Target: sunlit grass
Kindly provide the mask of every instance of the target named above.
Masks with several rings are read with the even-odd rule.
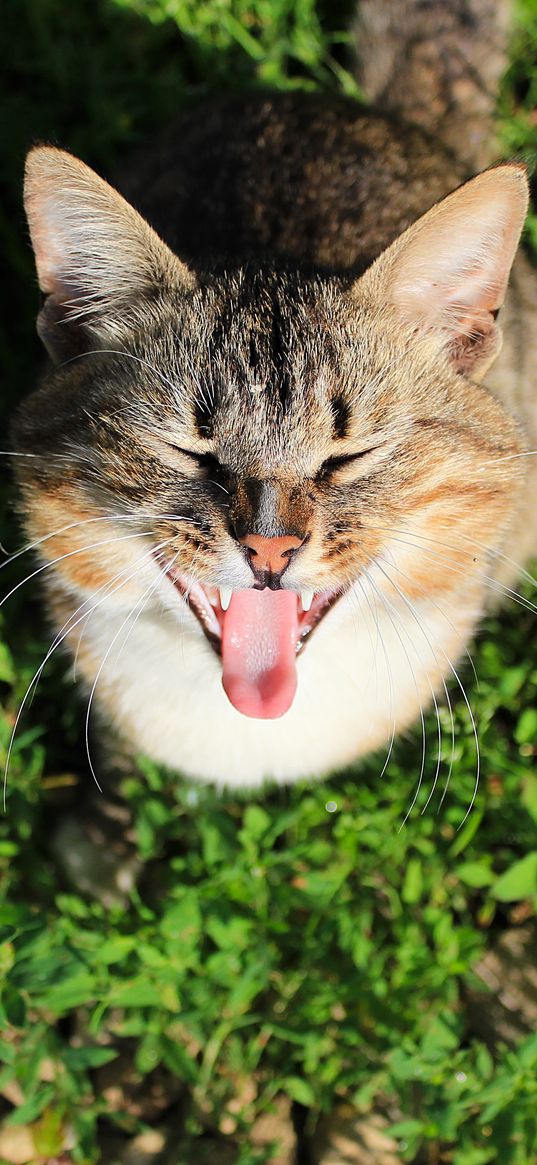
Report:
[[[443,755],[438,791],[423,814],[436,766],[436,724],[428,720],[425,782],[411,817],[402,829],[421,763],[420,734],[398,743],[381,783],[382,757],[318,785],[260,794],[251,802],[218,797],[209,789],[194,790],[143,761],[123,789],[134,812],[143,877],[127,905],[106,907],[69,889],[62,881],[48,844],[61,808],[77,806],[88,772],[80,742],[80,707],[61,660],[53,660],[21,725],[9,766],[8,813],[0,820],[0,984],[0,1095],[16,1079],[23,1101],[10,1118],[33,1130],[37,1163],[59,1155],[74,1127],[73,1161],[97,1162],[103,1129],[114,1125],[132,1135],[140,1122],[102,1099],[98,1071],[121,1050],[144,1077],[160,1065],[171,1094],[184,1081],[192,1162],[199,1130],[219,1128],[233,1114],[238,1163],[260,1162],[247,1143],[250,1123],[279,1090],[315,1114],[344,1097],[364,1111],[379,1104],[402,1115],[398,1128],[402,1159],[470,1165],[527,1165],[536,1152],[536,1038],[511,1051],[484,1047],[464,1002],[477,959],[509,923],[533,917],[537,902],[536,839],[537,810],[535,617],[514,605],[486,622],[473,653],[480,684],[466,668],[463,678],[478,724],[483,775],[474,810],[461,827],[475,785],[475,743],[464,699],[454,686],[455,753],[448,791],[440,803],[450,763],[450,719],[442,709]],[[0,220],[0,247],[10,269],[0,322],[6,414],[31,384],[41,357],[33,328],[38,296],[19,203],[24,150],[36,139],[64,144],[107,173],[123,153],[183,105],[214,89],[267,85],[355,91],[344,46],[352,4],[317,5],[311,0],[110,0],[86,6],[51,0],[11,0],[3,133],[9,185]],[[19,704],[49,642],[35,584],[29,583],[2,609],[0,773]],[[531,157],[536,146],[537,20],[528,1],[502,108],[505,151]],[[3,594],[31,569],[24,557],[1,571]],[[21,538],[8,500],[1,542],[14,550]],[[244,1102],[244,1080],[256,1081]]]

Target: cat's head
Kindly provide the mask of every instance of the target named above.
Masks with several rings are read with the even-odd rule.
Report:
[[[24,467],[21,474],[27,525],[64,588],[133,610],[169,608],[222,669],[225,692],[239,711],[258,717],[279,716],[291,705],[296,685],[296,657],[305,644],[314,652],[316,628],[362,592],[388,603],[399,587],[410,602],[458,591],[480,579],[510,517],[517,488],[519,439],[515,422],[479,382],[501,346],[498,316],[526,210],[527,184],[522,167],[510,164],[487,171],[453,193],[410,228],[357,280],[255,268],[210,275],[189,270],[120,196],[82,163],[56,148],[38,147],[27,159],[26,205],[44,302],[37,327],[56,367],[16,416],[14,434]]]

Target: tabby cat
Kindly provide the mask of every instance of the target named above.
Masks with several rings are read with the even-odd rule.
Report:
[[[525,557],[537,548],[533,459],[523,455],[536,445],[536,280],[523,255],[517,257],[510,291],[506,290],[528,203],[525,167],[508,162],[468,176],[493,160],[493,93],[503,62],[503,33],[494,1],[365,0],[359,12],[360,78],[378,107],[366,108],[349,99],[295,93],[220,100],[182,118],[117,179],[135,208],[82,162],[57,148],[37,146],[27,158],[25,201],[43,302],[37,325],[54,367],[19,410],[13,428],[26,528],[40,556],[47,603],[57,631],[51,650],[68,645],[89,698],[128,746],[190,776],[237,788],[318,775],[390,743],[432,701],[441,698],[489,599],[512,584]]]

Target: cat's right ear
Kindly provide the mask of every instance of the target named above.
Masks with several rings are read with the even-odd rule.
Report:
[[[57,148],[42,146],[30,151],[26,163],[24,197],[40,287],[47,298],[38,318],[38,332],[53,359],[61,360],[104,342],[120,342],[126,333],[143,325],[144,314],[172,289],[192,289],[195,285],[194,277],[137,212],[110,186],[77,158]]]
[[[476,380],[482,379],[501,348],[501,329],[497,317],[504,301],[509,275],[521,233],[528,204],[528,183],[525,167],[516,163],[497,166],[473,178],[441,201],[402,234],[376,261],[356,285],[359,290],[371,297],[378,311],[384,305],[390,307],[410,335],[426,338],[432,351],[447,357],[454,370]],[[393,327],[393,317],[386,324]]]

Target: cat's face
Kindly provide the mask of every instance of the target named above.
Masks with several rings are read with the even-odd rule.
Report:
[[[356,282],[255,270],[195,280],[125,203],[80,164],[57,151],[39,150],[33,155],[40,179],[30,178],[28,206],[42,288],[48,296],[39,326],[58,366],[20,412],[14,429],[19,450],[31,454],[21,474],[29,529],[47,559],[61,558],[54,569],[61,585],[134,610],[168,607],[222,668],[225,692],[240,712],[257,717],[281,716],[292,703],[297,679],[295,660],[306,643],[315,651],[315,628],[366,582],[388,602],[402,585],[409,603],[429,595],[432,601],[485,570],[487,552],[498,546],[516,496],[518,439],[515,424],[477,380],[490,363],[500,343],[495,322],[524,212],[523,178],[518,168],[506,167],[479,178],[436,208]],[[491,259],[473,241],[487,211]],[[473,222],[456,251],[452,231],[467,215]],[[464,192],[481,181],[473,202]]]

